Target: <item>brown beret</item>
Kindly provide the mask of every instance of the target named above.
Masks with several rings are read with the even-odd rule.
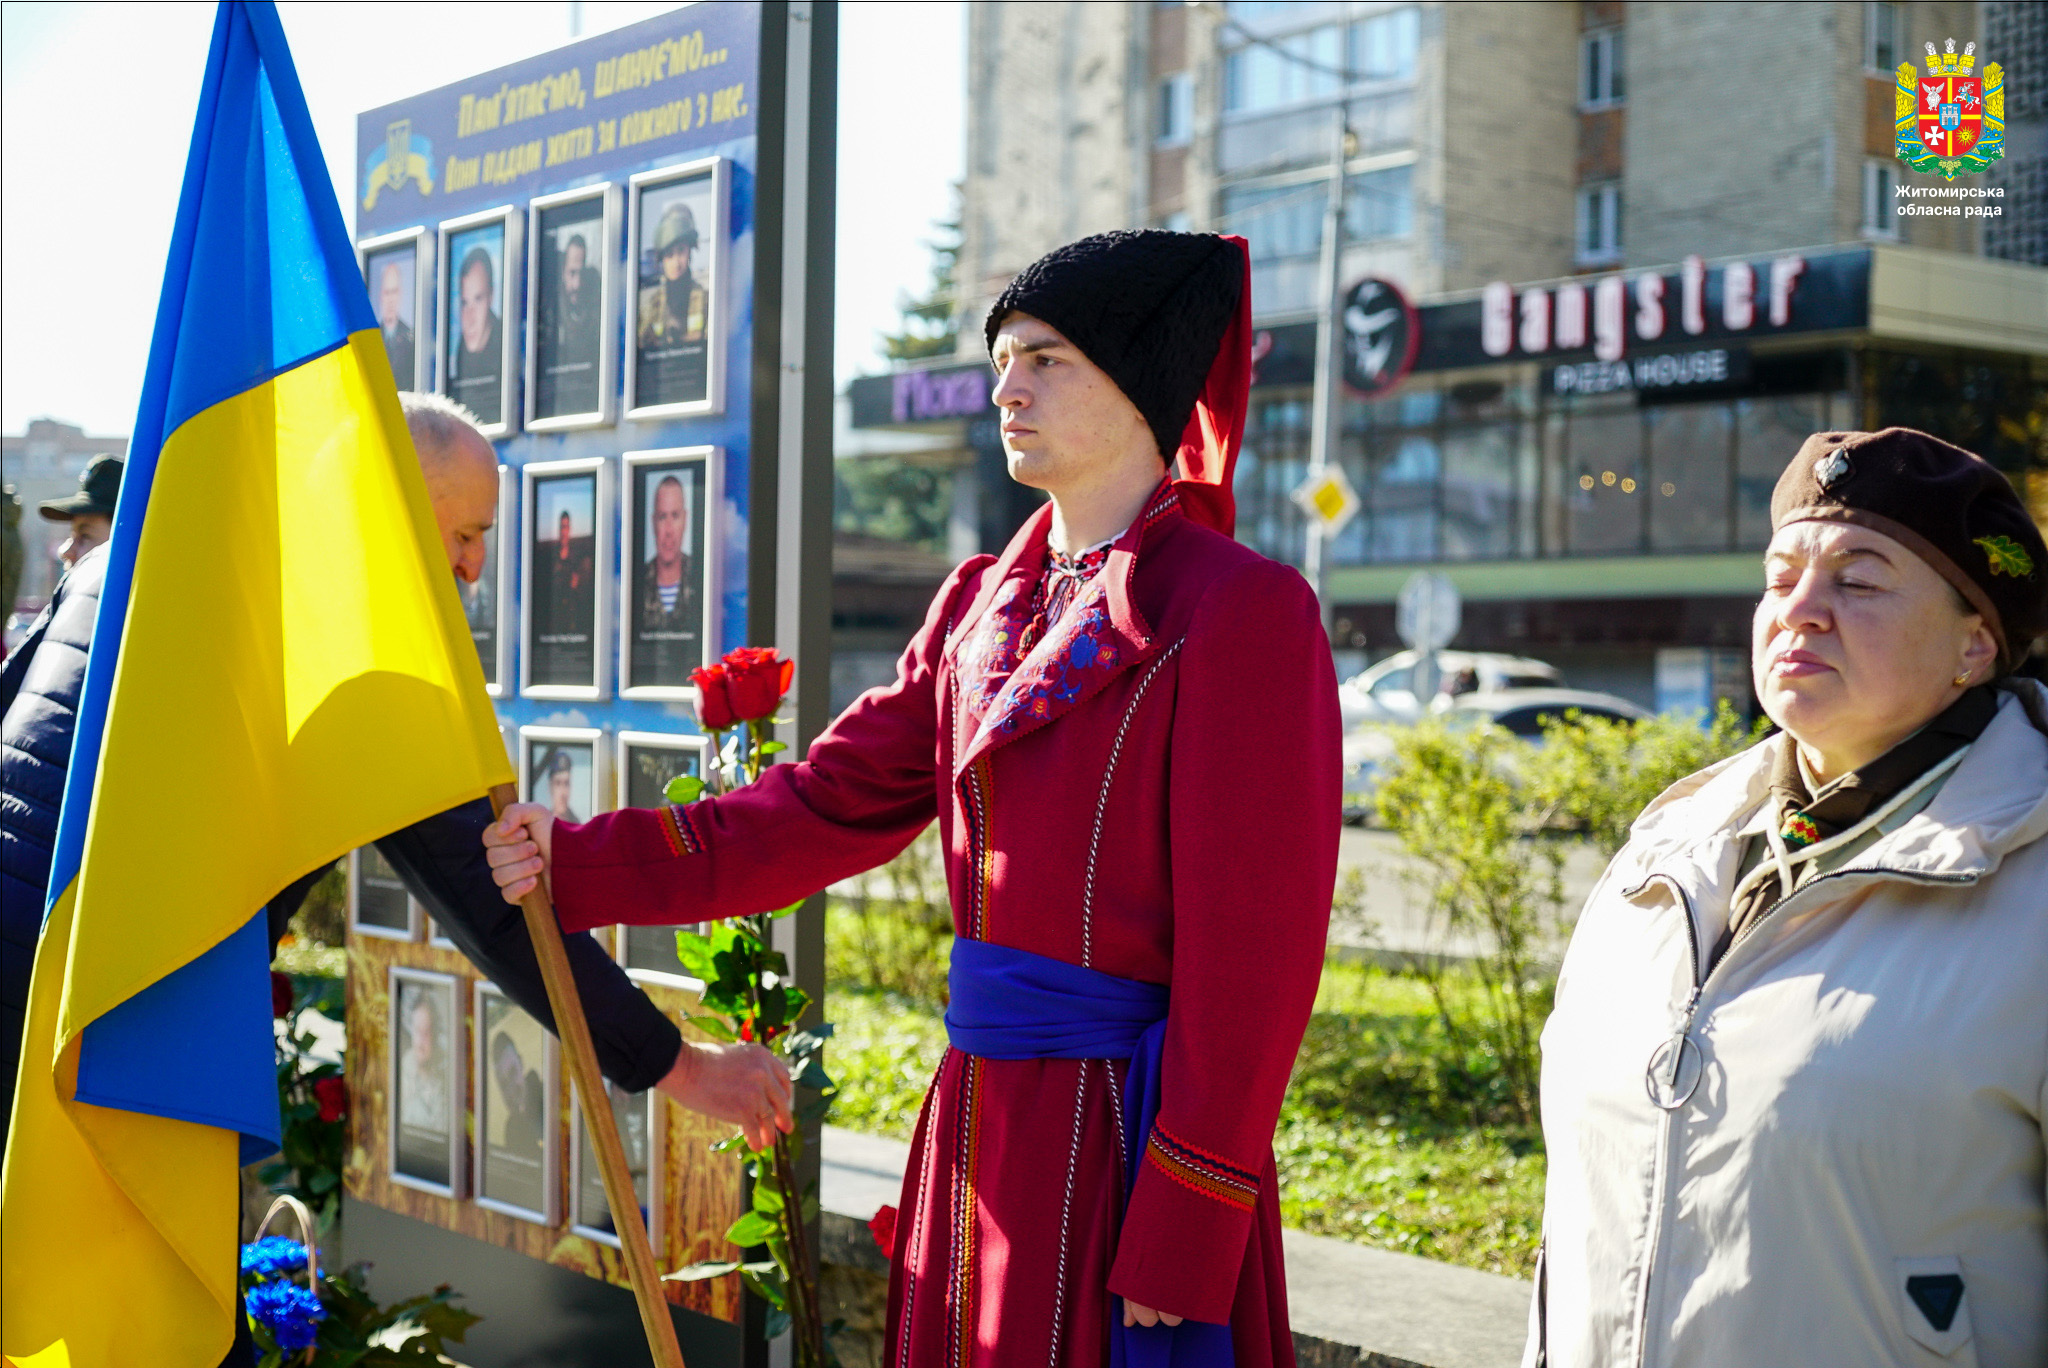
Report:
[[[1984,620],[1999,645],[1999,672],[2009,672],[2048,626],[2048,545],[2006,476],[1979,456],[1922,432],[1896,426],[1873,433],[1834,431],[1810,435],[1780,477],[1771,504],[1773,530],[1804,520],[1840,521],[1871,529],[1904,544],[1951,583]]]

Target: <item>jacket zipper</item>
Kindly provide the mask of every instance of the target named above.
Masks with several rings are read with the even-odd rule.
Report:
[[[1654,1169],[1649,1228],[1637,1297],[1635,1320],[1636,1351],[1634,1357],[1636,1368],[1647,1366],[1647,1324],[1651,1285],[1661,1251],[1661,1234],[1675,1131],[1675,1116],[1683,1107],[1665,1110],[1660,1118],[1657,1162]],[[1735,944],[1703,976],[1700,937],[1688,894],[1676,879],[1666,873],[1653,874],[1622,894],[1627,899],[1654,882],[1662,881],[1677,894],[1685,918],[1693,984],[1672,1039],[1681,1043],[1673,1054],[1674,1081],[1682,1059],[1682,1044],[1689,1036],[1707,985],[1713,974],[1720,971],[1735,951]],[[1860,876],[1882,876],[1932,886],[1966,886],[1979,881],[1979,872],[1937,874],[1868,867],[1841,870],[1816,876],[1769,907],[1738,943],[1754,941],[1766,924],[1777,918],[1786,906],[1811,889],[1832,880]]]

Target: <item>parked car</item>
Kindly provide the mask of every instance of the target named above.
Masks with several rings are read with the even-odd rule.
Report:
[[[1631,701],[1609,693],[1553,687],[1512,687],[1459,694],[1448,699],[1444,708],[1430,710],[1453,726],[1495,725],[1541,745],[1546,721],[1571,716],[1633,722],[1649,718],[1653,714]],[[1346,731],[1343,743],[1343,814],[1345,822],[1361,822],[1371,810],[1375,792],[1394,753],[1398,728],[1413,723],[1413,719],[1365,723]]]
[[[1419,651],[1407,650],[1393,654],[1339,685],[1343,724],[1347,731],[1364,722],[1414,721],[1432,701],[1416,699],[1412,689],[1414,669],[1421,658]],[[1466,693],[1490,693],[1513,688],[1562,688],[1564,681],[1556,668],[1540,660],[1497,653],[1445,650],[1435,655],[1440,678],[1456,686],[1462,681]]]

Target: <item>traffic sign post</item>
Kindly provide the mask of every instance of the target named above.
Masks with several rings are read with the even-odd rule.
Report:
[[[1396,599],[1396,629],[1402,641],[1420,654],[1414,670],[1413,690],[1419,705],[1426,706],[1437,690],[1439,673],[1435,654],[1454,640],[1461,626],[1462,603],[1457,588],[1445,575],[1432,572],[1417,572],[1404,583]]]

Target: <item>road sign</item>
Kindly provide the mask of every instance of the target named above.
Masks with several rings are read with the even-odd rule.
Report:
[[[1346,385],[1366,398],[1377,397],[1393,389],[1412,369],[1421,335],[1417,312],[1395,283],[1369,276],[1355,284],[1346,294],[1341,308],[1343,378]]]
[[[1325,539],[1332,538],[1361,510],[1362,502],[1340,466],[1332,465],[1311,474],[1290,496],[1319,526]]]
[[[1461,625],[1461,601],[1458,591],[1448,578],[1439,573],[1419,572],[1409,577],[1400,590],[1397,599],[1397,631],[1404,643],[1419,651],[1432,652],[1447,646],[1455,637]]]

